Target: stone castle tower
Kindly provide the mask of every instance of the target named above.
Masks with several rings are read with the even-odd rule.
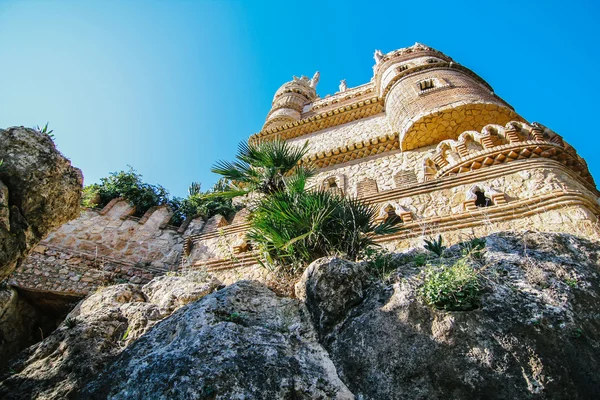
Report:
[[[413,46],[384,54],[376,50],[371,82],[349,89],[343,80],[338,93],[321,99],[316,92],[319,76],[295,78],[278,89],[262,130],[250,137],[250,141],[282,139],[298,146],[309,142],[309,152],[303,162],[317,167],[317,173],[310,183],[314,187],[358,197],[379,208],[378,220],[392,218],[403,226],[398,233],[377,238],[378,242],[389,249],[398,250],[421,245],[424,237],[443,235],[445,243],[454,243],[501,230],[530,230],[568,232],[598,240],[599,193],[583,159],[558,134],[538,123],[529,123],[502,99],[495,95],[490,85],[472,71],[438,51],[418,43]],[[205,223],[200,220],[187,221],[180,229],[167,226],[168,210],[160,208],[137,220],[132,218],[126,202],[114,200],[103,211],[89,210],[81,218],[65,225],[44,241],[38,253],[34,254],[13,279],[15,286],[49,287],[44,277],[73,274],[74,266],[85,262],[86,267],[67,279],[52,283],[55,291],[84,293],[100,279],[93,272],[100,256],[105,269],[110,264],[110,274],[126,280],[146,281],[156,274],[175,268],[206,268],[226,283],[241,278],[261,278],[265,271],[258,264],[245,239],[247,209],[240,210],[231,222],[217,215]],[[41,264],[57,269],[53,274],[35,273]],[[57,261],[48,262],[48,254]]]

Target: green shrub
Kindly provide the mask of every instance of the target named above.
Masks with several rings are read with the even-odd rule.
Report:
[[[220,179],[213,187],[212,189],[204,193],[202,191],[199,183],[193,182],[188,190],[189,195],[186,199],[178,198],[174,198],[168,203],[174,214],[171,221],[171,224],[178,226],[187,218],[194,218],[200,216],[205,219],[211,218],[213,216],[219,214],[228,219],[232,217],[238,209],[233,206],[232,199],[225,195],[219,195],[227,190],[228,184],[224,179]]]
[[[375,279],[384,281],[388,279],[393,272],[396,271],[399,266],[395,260],[393,254],[384,249],[371,247],[367,247],[363,252],[362,257],[363,261],[365,261],[366,269],[370,276]]]
[[[462,255],[470,257],[473,259],[478,261],[483,259],[483,256],[485,252],[486,241],[482,238],[475,238],[465,242],[459,243],[462,250]]]
[[[265,141],[254,143],[240,143],[238,147],[237,161],[233,162],[225,161],[220,161],[215,164],[211,171],[222,176],[232,183],[228,188],[227,192],[231,195],[242,195],[254,191],[266,194],[270,194],[286,190],[289,183],[297,174],[309,176],[313,174],[313,170],[299,164],[308,151],[308,141],[301,147],[292,145],[280,139]]]
[[[170,222],[173,225],[179,226],[185,219],[200,216],[207,219],[217,214],[220,214],[230,219],[236,211],[230,198],[219,194],[228,187],[228,183],[221,179],[209,192],[201,193],[201,184],[193,181],[188,190],[189,194],[187,198],[170,198],[167,190],[159,185],[152,185],[142,181],[142,175],[136,173],[132,166],[128,171],[111,172],[109,177],[101,178],[100,184],[91,184],[84,187],[81,205],[88,208],[101,208],[107,205],[112,199],[121,197],[128,201],[131,205],[137,207],[134,215],[141,216],[152,207],[162,205],[168,205],[174,213]]]
[[[425,265],[427,261],[427,259],[426,255],[422,254],[418,254],[414,256],[412,260],[414,262],[417,267],[421,267]]]
[[[152,185],[142,181],[142,176],[131,167],[128,171],[113,172],[107,177],[100,179],[101,183],[89,185],[84,188],[82,200],[82,206],[87,207],[105,207],[112,199],[121,197],[127,200],[130,204],[136,208],[135,215],[141,216],[152,207],[169,203],[168,191],[163,187],[159,185]]]
[[[442,257],[446,248],[442,243],[442,237],[443,236],[439,235],[437,240],[432,238],[430,238],[430,240],[425,239],[424,241],[425,243],[424,248],[432,253],[436,254],[438,257]]]
[[[274,193],[263,198],[250,216],[250,229],[248,236],[256,248],[265,258],[270,265],[295,270],[300,270],[309,263],[321,257],[332,255],[344,255],[351,260],[356,260],[360,252],[374,245],[373,235],[394,233],[399,229],[387,223],[377,224],[373,222],[377,211],[374,206],[363,203],[356,199],[351,199],[328,192],[314,191],[292,190]],[[302,189],[303,185],[299,184],[295,189]]]
[[[419,293],[426,303],[436,308],[453,311],[470,310],[479,307],[481,290],[479,279],[476,272],[469,264],[466,258],[461,258],[451,266],[442,265],[436,266],[429,266],[425,272],[424,282],[419,289]]]
[[[231,196],[243,194],[253,191],[264,195],[249,216],[250,227],[248,237],[257,251],[263,256],[266,266],[283,276],[292,276],[316,259],[328,255],[344,255],[352,260],[356,260],[360,252],[374,245],[373,235],[395,233],[398,229],[389,223],[375,224],[376,208],[359,201],[323,191],[305,191],[306,180],[315,172],[300,163],[308,150],[308,141],[302,146],[293,146],[282,140],[253,143],[241,143],[235,162],[220,161],[211,170],[223,176],[231,182],[224,194]]]

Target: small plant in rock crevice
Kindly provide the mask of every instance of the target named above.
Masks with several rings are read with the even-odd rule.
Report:
[[[462,256],[470,259],[479,263],[484,260],[485,249],[486,243],[485,239],[481,238],[475,238],[468,241],[460,243],[459,245],[461,249]]]
[[[412,262],[416,265],[414,266],[420,267],[425,266],[427,262],[427,256],[424,254],[418,254],[413,257]]]
[[[40,133],[47,135],[50,139],[54,140],[55,138],[55,137],[52,132],[54,131],[49,129],[48,128],[49,123],[47,122],[43,127],[37,126],[34,127],[35,130]]]
[[[368,247],[363,251],[363,261],[365,261],[365,265],[367,272],[371,278],[378,280],[385,281],[392,275],[392,273],[398,269],[399,264],[395,259],[394,255],[388,251],[380,248]]]
[[[77,325],[78,321],[76,318],[71,318],[67,317],[64,322],[66,327],[69,329],[71,329],[75,327]]]
[[[450,265],[441,264],[436,266],[430,266],[425,270],[423,283],[419,289],[419,294],[427,304],[439,309],[450,311],[466,311],[478,308],[480,303],[481,287],[478,274],[470,264],[467,258],[464,257],[457,260],[454,264]]]
[[[424,248],[430,252],[437,255],[438,257],[442,257],[446,248],[443,244],[443,240],[441,235],[439,235],[437,239],[432,238],[428,239],[424,239],[425,245],[424,243]]]
[[[570,287],[573,288],[577,288],[579,283],[577,278],[567,278],[563,281]]]
[[[128,326],[121,339],[123,341],[127,340],[129,336],[131,330],[131,326]]]

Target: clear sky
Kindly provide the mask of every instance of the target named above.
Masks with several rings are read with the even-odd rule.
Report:
[[[528,121],[538,121],[562,135],[586,159],[596,180],[600,180],[600,141],[594,119],[598,112],[600,49],[600,5],[593,1],[378,1],[272,1],[16,1],[0,0],[0,127],[42,125],[49,121],[59,149],[84,173],[86,185],[130,164],[149,182],[163,184],[173,195],[184,196],[191,181],[200,181],[206,190],[219,178],[210,172],[211,164],[220,159],[233,159],[238,143],[261,129],[276,89],[295,75],[312,75],[317,69],[322,73],[317,92],[322,96],[336,93],[340,80],[346,78],[349,88],[368,82],[372,76],[373,54],[375,48],[387,52],[419,42],[435,47],[479,74]]]

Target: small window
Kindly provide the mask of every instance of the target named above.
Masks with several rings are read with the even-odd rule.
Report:
[[[440,61],[436,59],[431,58],[433,59],[429,59],[428,58],[427,63],[433,64],[431,63],[437,63]]]
[[[486,197],[483,191],[479,190],[478,190],[474,192],[476,196],[475,205],[478,207],[487,207],[493,205],[492,201],[490,198]]]
[[[398,72],[402,72],[408,69],[408,65],[402,65],[398,67]]]
[[[387,216],[385,220],[385,221],[394,225],[398,224],[403,222],[400,216],[397,215],[394,208],[390,204],[386,209]]]
[[[418,85],[421,91],[423,91],[431,89],[435,87],[433,79],[428,79],[418,82]]]

